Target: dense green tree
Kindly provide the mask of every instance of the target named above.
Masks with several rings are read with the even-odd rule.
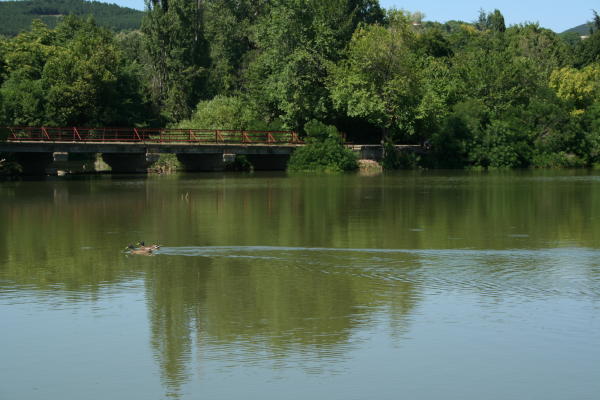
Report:
[[[484,10],[480,10],[479,18],[476,24],[477,28],[482,31],[488,30],[494,32],[498,33],[502,33],[506,31],[506,27],[504,17],[501,12],[497,8],[493,12],[487,13]]]
[[[434,25],[423,32],[417,35],[417,47],[419,48],[423,55],[439,58],[440,57],[449,57],[454,53],[448,38],[444,33],[441,27],[437,25]]]
[[[513,52],[515,57],[522,57],[527,59],[533,61],[532,66],[538,70],[543,79],[547,79],[552,71],[556,69],[571,64],[571,59],[568,44],[556,34],[550,30],[542,28],[537,24],[524,24],[512,26],[506,32],[508,45]]]
[[[2,99],[1,114],[5,123],[17,125],[39,125],[45,123],[44,96],[41,81],[44,66],[46,61],[52,56],[54,52],[52,31],[40,22],[34,22],[31,31],[24,32],[6,44],[5,51],[5,70],[6,78],[0,89],[0,95]]]
[[[461,98],[479,98],[486,107],[489,114],[493,116],[499,115],[506,109],[515,105],[527,105],[529,100],[537,90],[540,80],[533,65],[533,61],[527,58],[519,57],[513,57],[510,51],[492,46],[487,48],[483,47],[461,52],[454,57],[453,72],[458,86],[456,97]]]
[[[577,67],[581,67],[586,66],[592,63],[600,62],[600,30],[596,30],[590,37],[586,39],[581,40],[575,50],[575,56],[576,60],[575,64]]]
[[[162,125],[204,129],[306,129],[305,133],[315,145],[306,155],[324,158],[328,151],[341,157],[339,135],[324,135],[336,140],[323,140],[311,136],[314,130],[328,132],[328,123],[345,132],[349,141],[375,143],[384,141],[389,150],[394,142],[425,144],[429,155],[410,159],[429,167],[570,167],[600,163],[600,96],[600,18],[595,12],[589,39],[564,38],[534,23],[507,27],[501,11],[481,12],[476,22],[450,21],[444,24],[428,21],[418,12],[383,11],[376,0],[201,0],[148,0],[142,30],[114,33],[90,21],[67,16],[54,28],[35,21],[31,29],[11,38],[0,38],[0,120],[5,124],[40,125]],[[79,0],[37,0],[35,12],[43,14]]]
[[[575,49],[575,67],[583,67],[596,62],[600,62],[600,16],[595,10],[593,11],[594,17],[593,22],[590,27],[589,37],[579,41],[579,42]]]
[[[391,136],[401,134],[408,136],[414,133],[421,96],[420,73],[421,61],[414,50],[415,35],[406,15],[400,12],[393,12],[389,17],[389,26],[373,25],[359,27],[355,33],[349,46],[347,58],[332,68],[332,79],[331,84],[332,98],[337,108],[351,117],[364,118],[382,130],[382,140],[386,140]]]
[[[600,101],[596,99],[596,102],[589,107],[587,112],[583,115],[582,126],[585,137],[585,148],[587,155],[589,158],[589,162],[598,165],[600,162]]]
[[[97,26],[91,18],[86,21],[73,17],[66,18],[53,31],[41,23],[34,23],[32,30],[19,35],[7,43],[5,56],[7,77],[0,88],[0,92],[3,100],[1,110],[7,123],[18,125],[57,125],[61,126],[84,125],[124,125],[136,123],[142,116],[139,108],[143,106],[135,77],[130,74],[122,54],[117,47],[110,32]]]
[[[0,37],[0,85],[1,85],[6,77],[6,64],[5,60],[6,54],[7,43],[6,39],[1,36]]]
[[[248,107],[246,102],[240,96],[232,96],[230,97],[219,95],[210,100],[202,101],[201,100],[191,118],[183,121],[178,124],[178,128],[191,129],[228,129],[232,130],[257,129],[254,125],[257,118],[256,114]]]
[[[252,39],[254,27],[258,20],[269,12],[270,6],[268,2],[253,0],[213,0],[205,2],[204,16],[205,36],[210,49],[210,64],[207,87],[210,95],[220,94],[229,95],[243,88],[243,75],[248,66],[250,52],[256,47]]]
[[[257,48],[253,55],[253,61],[249,67],[248,86],[260,108],[268,115],[281,116],[287,127],[297,129],[310,119],[327,120],[332,119],[332,107],[326,82],[328,77],[328,66],[342,57],[343,51],[358,24],[381,21],[383,15],[376,1],[366,0],[337,0],[326,2],[314,0],[307,1],[295,0],[279,0],[274,2],[268,14],[259,19],[254,29],[254,42]]]
[[[204,36],[203,22],[204,2],[196,2],[185,0],[147,0],[146,5],[148,10],[142,22],[142,31],[146,37],[146,44],[152,70],[151,85],[155,103],[161,107],[165,119],[175,121],[188,117],[199,99],[206,98],[205,89],[207,70],[209,63],[207,42]]]
[[[600,95],[600,64],[592,64],[580,69],[565,67],[554,71],[551,75],[549,84],[556,92],[558,97],[572,104],[576,114],[581,114],[588,107],[598,99]]]

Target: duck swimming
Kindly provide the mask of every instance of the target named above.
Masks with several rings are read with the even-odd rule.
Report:
[[[156,250],[160,248],[160,245],[154,244],[150,246],[145,246],[145,244],[144,242],[140,242],[136,244],[138,245],[137,249],[140,249],[152,251]]]
[[[126,248],[126,250],[131,254],[147,255],[151,255],[154,251],[161,247],[160,246],[155,244],[156,245],[146,246],[145,247],[144,242],[140,242],[135,246],[131,244],[129,244]]]

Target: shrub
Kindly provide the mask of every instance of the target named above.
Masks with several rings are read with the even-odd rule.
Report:
[[[470,155],[475,166],[481,166],[486,168],[501,169],[525,167],[529,165],[530,159],[530,146],[527,142],[527,138],[525,134],[514,127],[506,121],[494,120],[482,133],[478,140],[471,150]]]
[[[177,158],[176,154],[166,154],[162,153],[164,154],[160,154],[159,159],[151,166],[150,171],[155,173],[164,174],[168,174],[173,173],[179,170],[183,169],[181,164]]]
[[[292,155],[288,164],[288,170],[294,172],[339,172],[356,170],[358,167],[358,160],[356,155],[349,149],[344,146],[341,136],[335,127],[327,125],[317,121],[310,121],[305,126],[306,139],[305,140],[305,146],[298,148]]]
[[[578,168],[586,166],[586,162],[582,159],[576,155],[572,153],[559,152],[557,153],[543,153],[534,155],[533,160],[533,166],[539,168]]]

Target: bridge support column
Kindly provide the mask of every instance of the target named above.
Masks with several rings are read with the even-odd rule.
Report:
[[[177,157],[183,166],[184,170],[190,172],[210,172],[223,171],[227,163],[231,157],[227,154],[220,153],[214,154],[202,154],[182,153],[178,153]]]
[[[34,152],[30,153],[16,153],[16,161],[21,165],[22,169],[22,173],[25,175],[45,175],[47,167],[54,161],[53,153],[49,152]]]
[[[359,159],[366,159],[381,162],[383,158],[383,146],[379,145],[360,145],[352,147],[352,149]]]
[[[103,160],[110,166],[113,173],[146,173],[149,166],[158,160],[159,154],[141,153],[103,153],[102,156]]]
[[[260,171],[260,170],[267,171],[281,171],[286,170],[290,155],[284,154],[269,154],[265,155],[246,155],[247,160],[252,164],[255,170]]]

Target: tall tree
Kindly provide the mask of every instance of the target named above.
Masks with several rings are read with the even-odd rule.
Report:
[[[209,64],[208,45],[204,37],[203,20],[203,15],[205,8],[205,0],[146,0],[147,13],[142,22],[142,29],[147,39],[146,43],[153,73],[151,84],[155,102],[162,110],[166,119],[176,121],[188,117],[198,100],[206,96],[205,91],[205,83]]]
[[[515,57],[524,57],[534,62],[530,65],[539,72],[540,79],[547,80],[551,72],[554,70],[570,64],[572,60],[567,43],[551,30],[542,28],[537,24],[512,25],[506,32],[508,46],[513,53]]]
[[[374,22],[382,20],[383,14],[377,2],[372,0],[334,0],[325,2],[317,0],[275,0],[268,14],[258,20],[254,30],[254,42],[256,47],[247,77],[250,91],[255,95],[260,108],[273,116],[280,116],[289,128],[298,129],[311,119],[324,120],[331,119],[332,109],[326,84],[329,64],[340,59],[347,44],[357,26],[362,22]]]
[[[579,69],[567,67],[555,70],[550,77],[550,87],[555,90],[558,97],[570,103],[576,111],[575,113],[580,114],[597,101],[600,96],[600,64],[591,64],[583,68]]]
[[[413,49],[416,38],[406,15],[400,12],[393,12],[389,17],[389,25],[385,27],[380,25],[361,26],[355,33],[349,46],[347,58],[333,68],[331,88],[335,106],[349,116],[367,119],[371,123],[382,130],[382,140],[386,140],[391,133],[410,135],[414,133],[421,93],[419,70],[419,60]]]
[[[258,19],[267,14],[271,3],[258,0],[211,0],[205,2],[204,23],[204,31],[210,50],[210,64],[207,87],[211,96],[218,94],[225,95],[231,95],[243,88],[243,76],[249,61],[249,52],[255,48],[252,38],[252,30]]]
[[[594,22],[591,29],[591,34],[589,38],[580,41],[575,50],[575,55],[576,59],[575,66],[580,67],[586,66],[600,61],[600,17],[595,10],[594,13]]]

